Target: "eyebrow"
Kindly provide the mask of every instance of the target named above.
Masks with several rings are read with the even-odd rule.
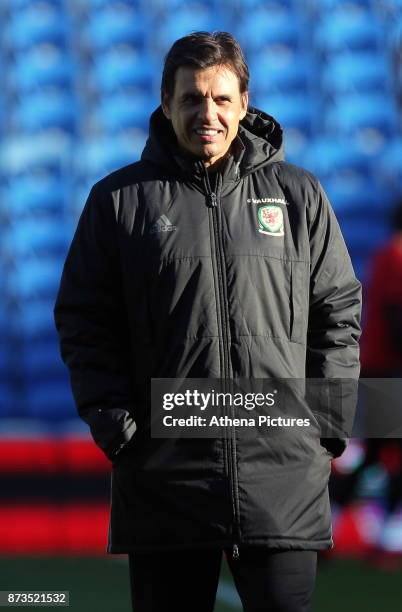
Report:
[[[180,97],[180,100],[183,100],[189,97],[194,98],[200,98],[204,97],[203,95],[196,91],[186,91],[188,92],[184,92]],[[230,100],[232,99],[232,95],[231,95],[227,93],[221,93],[214,97],[217,98],[227,98]]]

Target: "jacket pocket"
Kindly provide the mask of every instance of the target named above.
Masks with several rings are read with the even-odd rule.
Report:
[[[305,344],[306,340],[309,302],[308,298],[309,292],[309,288],[308,263],[301,261],[292,261],[287,262],[290,268],[290,339],[291,341]]]

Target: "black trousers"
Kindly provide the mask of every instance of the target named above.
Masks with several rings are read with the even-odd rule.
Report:
[[[195,612],[212,612],[214,608],[222,558],[222,549],[190,550],[177,552],[147,553],[129,553],[129,565],[131,593],[134,612],[179,612],[183,610]],[[233,559],[231,550],[225,551],[230,569],[245,612],[309,612],[315,584],[317,559],[317,553],[313,551],[272,551],[258,547],[241,548],[238,559]]]

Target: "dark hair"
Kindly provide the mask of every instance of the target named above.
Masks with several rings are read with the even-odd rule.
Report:
[[[189,66],[198,69],[204,69],[219,65],[229,66],[238,77],[240,92],[244,93],[248,90],[249,72],[242,50],[239,44],[230,33],[218,31],[210,33],[199,30],[177,40],[173,45],[165,57],[161,86],[161,95],[167,94],[169,97],[173,95],[175,83],[175,76],[177,69],[181,66]]]

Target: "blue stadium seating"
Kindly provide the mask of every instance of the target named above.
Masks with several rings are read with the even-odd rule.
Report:
[[[152,45],[157,54],[164,54],[175,40],[190,33],[192,31],[202,30],[207,31],[226,29],[227,23],[220,12],[218,15],[215,11],[208,10],[206,6],[202,4],[197,4],[192,8],[188,6],[179,12],[167,13],[162,23],[155,24],[156,28],[154,34]]]
[[[28,219],[18,219],[5,230],[3,236],[3,256],[9,259],[7,261],[15,260],[19,258],[42,257],[50,256],[63,258],[61,257],[66,254],[68,239],[66,228],[61,217],[55,219],[31,215],[33,216]]]
[[[112,134],[110,137],[96,138],[89,140],[82,141],[80,145],[76,162],[75,174],[79,181],[83,181],[93,183],[112,171],[136,161],[140,158],[143,149],[147,138],[147,133],[141,129],[132,133],[130,137],[115,138]]]
[[[4,380],[0,380],[0,417],[2,420],[9,417],[13,415],[15,402],[15,396],[13,390],[11,386],[8,382]],[[2,428],[0,426],[0,431]]]
[[[315,101],[302,93],[300,94],[283,95],[279,94],[263,96],[257,96],[252,100],[252,104],[276,118],[281,123],[282,127],[298,129],[303,133],[308,134],[312,133],[315,116]]]
[[[106,9],[111,9],[120,8],[125,5],[129,9],[150,10],[150,3],[145,0],[74,0],[73,6],[73,10],[79,13],[79,15],[83,14],[87,16],[95,15],[99,11]],[[153,0],[154,3],[157,0]]]
[[[367,259],[374,248],[387,238],[389,216],[394,201],[402,191],[402,148],[400,114],[395,102],[402,99],[402,70],[392,72],[392,59],[397,59],[402,38],[402,0],[210,0],[198,2],[172,0],[2,0],[0,7],[3,39],[0,44],[0,70],[4,80],[0,93],[0,220],[2,228],[0,251],[0,338],[0,415],[3,419],[25,414],[52,424],[48,431],[65,428],[64,417],[77,424],[66,372],[58,354],[52,309],[68,245],[91,185],[107,173],[139,159],[147,137],[149,115],[159,103],[158,91],[163,57],[173,40],[194,30],[229,30],[242,42],[251,71],[251,103],[274,115],[284,125],[286,158],[311,170],[321,179],[339,219],[359,277],[365,279]]]
[[[93,116],[94,126],[106,133],[114,133],[134,128],[146,129],[148,127],[150,108],[157,106],[156,99],[152,105],[152,99],[144,93],[134,96],[123,93],[106,97],[101,100],[98,108]]]
[[[375,5],[378,10],[381,10],[392,17],[401,13],[402,13],[402,0],[375,0]]]
[[[240,42],[246,54],[263,50],[265,48],[275,45],[281,45],[295,49],[299,49],[304,41],[305,31],[303,21],[295,12],[291,16],[288,11],[283,10],[272,13],[268,10],[262,9],[245,14],[241,22],[237,27],[237,34]]]
[[[329,177],[343,171],[348,169],[369,177],[372,171],[368,157],[362,150],[357,147],[357,143],[348,139],[319,137],[311,140],[310,141],[304,153],[304,162],[306,166],[320,178]]]
[[[393,196],[389,192],[385,192],[383,186],[375,179],[368,180],[367,175],[352,171],[346,171],[335,176],[324,178],[323,185],[330,200],[337,214],[345,216],[348,215],[356,219],[360,217],[371,217],[375,223],[376,216],[384,217],[388,220],[389,212],[393,204]]]
[[[119,4],[115,7],[107,5],[99,11],[95,11],[90,15],[90,19],[82,34],[84,46],[89,49],[92,53],[103,51],[117,45],[131,45],[143,50],[145,45],[146,35],[148,31],[147,26],[147,18],[146,14],[138,12],[132,6]]]
[[[0,380],[2,379],[5,373],[8,369],[8,348],[6,340],[2,333],[2,342],[0,346]],[[3,307],[0,311],[0,328],[2,332],[5,329],[7,320],[5,310]]]
[[[69,35],[69,25],[65,15],[60,11],[54,8],[49,4],[39,3],[35,5],[33,3],[24,10],[13,13],[10,18],[5,24],[3,36],[3,44],[9,53],[21,52],[39,44],[51,44],[63,48],[67,47]]]
[[[3,212],[7,217],[17,218],[21,216],[31,216],[46,213],[56,215],[59,219],[64,211],[67,193],[68,194],[66,182],[53,177],[52,175],[38,176],[28,174],[20,178],[11,179],[6,187],[1,190],[1,195],[3,199]],[[52,228],[47,227],[43,235],[44,239],[45,233]],[[28,232],[35,228],[29,228]],[[24,238],[28,239],[28,233]]]
[[[57,9],[62,12],[66,7],[66,0],[3,0],[2,8],[6,14],[20,13],[21,11],[35,7],[35,5],[40,3],[43,6],[49,7],[49,9]]]
[[[315,36],[315,43],[318,50],[325,54],[337,53],[341,51],[353,50],[368,51],[380,51],[385,44],[384,29],[382,24],[373,12],[368,10],[354,10],[346,7],[326,13],[321,22],[317,28]]]
[[[62,261],[55,259],[31,259],[33,260],[15,261],[7,280],[7,292],[12,300],[50,299],[50,300],[55,298],[60,281],[62,268]]]
[[[339,54],[331,58],[329,62],[325,64],[323,68],[322,89],[325,94],[332,94],[336,95],[348,93],[374,93],[378,91],[384,92],[392,90],[390,63],[384,54],[376,53],[347,52]]]
[[[68,385],[68,380],[66,378],[57,380],[54,379],[47,382],[37,382],[27,383],[25,387],[24,402],[26,412],[26,416],[42,419],[48,419],[51,421],[57,421],[76,416],[76,411],[72,395]]]
[[[364,9],[369,10],[373,9],[375,4],[376,0],[306,0],[311,10],[323,14],[328,14],[329,11],[333,11],[339,9],[354,10],[363,8]]]
[[[95,59],[94,65],[91,76],[91,82],[92,86],[100,95],[105,94],[110,94],[129,87],[142,88],[142,92],[151,90],[152,82],[150,75],[155,74],[157,69],[151,58],[130,49],[131,50],[120,51],[112,50],[104,54],[98,54]]]
[[[68,132],[74,132],[77,126],[78,112],[76,102],[73,96],[69,94],[64,94],[57,92],[51,94],[39,92],[32,95],[23,96],[16,104],[11,114],[11,125],[14,130],[27,131],[37,131],[51,128],[65,130]]]
[[[342,215],[338,215],[340,226],[352,260],[354,270],[357,277],[365,288],[369,278],[371,260],[375,252],[384,244],[389,240],[390,232],[389,215],[384,215],[381,218],[372,216],[368,216],[366,220],[359,216],[344,219]],[[366,300],[363,300],[363,316],[367,305]]]
[[[327,131],[342,135],[349,135],[366,129],[375,130],[385,137],[389,137],[397,131],[398,127],[398,116],[394,101],[384,93],[378,93],[369,95],[355,94],[340,96],[333,102],[328,107],[326,112],[325,123]]]
[[[299,93],[303,91],[308,92],[309,87],[313,81],[314,71],[313,65],[311,59],[308,55],[298,52],[289,47],[284,46],[279,48],[274,47],[263,52],[258,52],[254,54],[249,54],[248,64],[251,76],[251,88],[254,93]]]
[[[192,10],[198,11],[200,8],[212,11],[216,14],[222,9],[225,10],[225,4],[229,0],[154,0],[150,3],[146,0],[142,0],[142,10],[153,12],[153,18],[157,21],[160,19],[165,17],[173,12],[191,11]],[[235,2],[237,0],[234,0],[229,8],[229,12],[233,11]]]
[[[54,348],[56,341],[56,333],[53,316],[54,296],[50,299],[30,299],[28,303],[24,302],[17,303],[13,313],[13,317],[9,324],[12,333],[23,339],[23,349],[19,347],[19,362],[21,370],[23,370],[25,376],[29,374],[32,375],[40,370],[43,373],[47,371],[50,377],[51,372],[61,372],[58,354]],[[40,351],[36,357],[36,351]],[[61,275],[61,264],[60,266],[60,277]]]
[[[61,358],[58,340],[55,328],[52,337],[46,338],[40,337],[33,339],[31,334],[28,335],[29,341],[23,341],[20,345],[19,351],[20,353],[20,361],[21,371],[26,379],[32,382],[41,379],[46,381],[47,378],[63,379],[66,375],[66,371]],[[53,309],[52,306],[49,310],[51,318],[53,318]]]
[[[383,150],[376,166],[376,172],[379,178],[383,183],[387,190],[388,190],[395,194],[395,198],[402,197],[402,138],[399,136],[390,141]]]
[[[33,47],[35,48],[21,54],[17,57],[11,70],[10,79],[8,85],[8,91],[17,94],[22,94],[37,91],[44,87],[56,87],[62,90],[67,90],[72,87],[75,70],[72,58],[65,52],[58,48],[40,47]]]
[[[293,17],[293,13],[298,7],[298,0],[223,0],[222,5],[226,8],[245,13],[256,10],[263,9],[267,10],[271,12],[275,12],[287,10],[290,17]]]
[[[0,175],[3,175],[3,182],[7,183],[17,175],[19,177],[36,173],[45,174],[51,173],[54,179],[59,178],[70,170],[71,166],[69,159],[72,151],[72,141],[70,135],[63,132],[52,133],[20,133],[3,138],[0,153]]]

